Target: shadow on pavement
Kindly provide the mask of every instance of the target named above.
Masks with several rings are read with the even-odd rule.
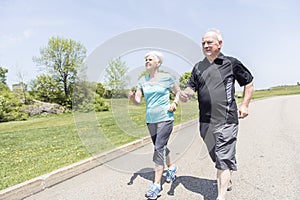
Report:
[[[167,194],[173,196],[175,192],[176,187],[181,184],[188,190],[192,192],[200,194],[203,196],[204,200],[215,200],[217,197],[217,184],[216,180],[212,180],[199,178],[190,176],[180,176],[176,178],[176,179],[172,184],[170,189]]]
[[[172,182],[170,189],[167,193],[171,196],[174,196],[176,188],[181,184],[188,190],[195,193],[202,195],[204,200],[215,200],[217,197],[217,184],[216,180],[212,180],[200,178],[189,176],[178,176],[174,182]],[[143,168],[132,175],[129,182],[128,181],[127,185],[132,185],[135,179],[139,176],[152,182],[154,179],[154,169],[152,168]],[[165,178],[163,176],[162,181],[162,185],[165,181]]]
[[[139,171],[134,173],[131,177],[129,183],[128,181],[127,185],[132,185],[135,179],[139,176],[145,179],[152,181],[154,180],[154,169],[152,168],[144,168],[140,170]]]

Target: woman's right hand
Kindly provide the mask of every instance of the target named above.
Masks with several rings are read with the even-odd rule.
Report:
[[[128,94],[128,98],[133,101],[135,97],[135,92],[134,91],[130,91]]]
[[[141,89],[138,88],[136,91],[131,91],[128,93],[128,97],[135,105],[139,105],[141,102],[142,93]]]

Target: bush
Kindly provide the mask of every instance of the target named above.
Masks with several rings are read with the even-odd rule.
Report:
[[[28,114],[22,113],[20,110],[23,104],[17,97],[15,94],[9,91],[2,91],[0,97],[0,122],[14,121],[19,120],[25,120],[28,118]]]
[[[95,97],[95,110],[96,112],[107,111],[109,110],[109,105],[105,100],[105,99],[96,94]]]

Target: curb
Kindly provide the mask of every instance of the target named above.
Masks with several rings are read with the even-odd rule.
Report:
[[[0,200],[8,199],[12,200],[16,200],[23,199],[46,189],[80,174],[90,170],[103,164],[119,157],[144,146],[151,143],[151,138],[152,137],[148,136],[132,142],[121,146],[114,149],[97,155],[83,160],[62,168],[55,170],[51,172],[32,179],[13,186],[0,191]],[[181,129],[187,127],[196,123],[198,123],[198,118],[173,127],[173,133],[177,132]]]

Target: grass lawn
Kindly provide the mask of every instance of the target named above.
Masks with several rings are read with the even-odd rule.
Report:
[[[296,85],[298,86],[283,86],[275,87],[265,90],[259,90],[255,91],[254,96],[253,94],[253,99],[264,98],[273,96],[290,95],[296,94],[300,94],[300,85]]]
[[[0,123],[0,189],[1,190],[14,185],[76,162],[105,151],[130,142],[145,136],[148,136],[148,132],[145,126],[145,105],[136,106],[129,104],[127,99],[118,99],[110,102],[113,106],[113,110],[109,112],[100,112],[95,115],[91,114],[82,114],[78,115],[74,114],[50,115],[31,118],[25,121]],[[175,124],[195,118],[198,114],[196,101],[192,101],[182,105],[184,109],[179,108],[176,112],[176,117]],[[130,127],[128,122],[131,122],[134,128]],[[125,123],[121,120],[126,120]]]
[[[119,99],[110,101],[112,109],[108,112],[104,112],[87,114],[69,114],[35,117],[31,118],[26,121],[0,123],[0,190],[68,165],[102,152],[127,143],[148,135],[148,131],[145,126],[145,105],[136,106],[129,104],[127,99]],[[190,101],[187,103],[181,103],[175,114],[175,125],[194,119],[198,116],[197,101]],[[300,86],[284,86],[269,89],[271,90],[260,90],[255,92],[253,98],[255,99],[265,97],[281,95],[300,94]],[[242,99],[237,99],[238,103]]]
[[[58,168],[75,162],[89,156],[85,148],[78,137],[72,114],[64,114],[66,115],[49,116],[45,117],[33,118],[27,121],[1,123],[0,126],[0,180],[1,178],[0,189],[2,189],[52,171],[53,170]]]

